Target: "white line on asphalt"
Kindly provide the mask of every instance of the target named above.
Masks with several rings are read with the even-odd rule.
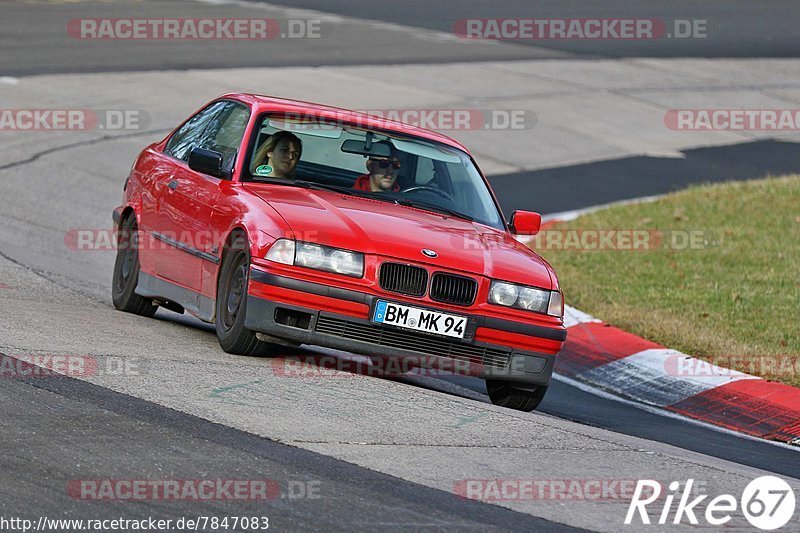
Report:
[[[546,214],[541,215],[543,222],[554,220],[563,221],[572,221],[580,216],[611,207],[653,202],[661,199],[667,195],[664,194],[649,196],[639,198],[622,200],[575,210]]]
[[[342,22],[344,18],[332,13],[329,13],[308,9],[288,7],[264,2],[254,2],[251,0],[193,0],[201,3],[218,6],[223,5],[233,6],[253,9],[257,9],[274,11],[288,18],[292,18],[315,17],[320,18],[324,16],[327,22]]]
[[[15,85],[19,83],[19,79],[14,77],[4,76],[0,78],[0,83],[12,85]]]

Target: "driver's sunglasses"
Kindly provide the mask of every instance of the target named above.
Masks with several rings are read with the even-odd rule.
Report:
[[[388,168],[391,165],[395,169],[401,169],[401,162],[398,160],[391,160],[380,159],[382,160],[374,159],[370,160],[378,164],[379,168],[384,169]]]

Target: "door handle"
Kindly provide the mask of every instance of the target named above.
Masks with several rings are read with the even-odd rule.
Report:
[[[168,184],[168,188],[174,191],[175,190],[176,190],[178,186],[178,182],[175,180],[171,180]]]

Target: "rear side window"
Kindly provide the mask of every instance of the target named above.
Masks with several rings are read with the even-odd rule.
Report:
[[[220,113],[226,105],[226,102],[215,102],[199,112],[187,122],[177,131],[173,134],[166,147],[166,152],[176,158],[184,161],[188,160],[189,154],[194,147],[198,146],[203,134],[210,123],[216,115]]]
[[[247,107],[233,103],[228,103],[225,108],[212,119],[203,135],[199,145],[202,148],[218,152],[223,155],[223,169],[232,169],[235,157],[239,149],[246,129],[250,114]]]
[[[168,143],[166,150],[173,156],[182,160],[187,161],[192,148],[198,147],[218,152],[223,155],[223,168],[230,170],[240,147],[249,119],[249,109],[243,105],[232,102],[216,102],[200,112],[175,133]]]

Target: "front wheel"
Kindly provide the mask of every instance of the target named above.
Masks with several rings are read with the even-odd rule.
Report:
[[[139,245],[138,230],[135,216],[130,215],[122,223],[119,233],[116,259],[114,267],[112,285],[112,300],[116,309],[151,318],[156,312],[158,308],[151,299],[143,297],[135,293],[140,270],[138,251]]]
[[[522,411],[529,412],[536,409],[544,397],[548,387],[544,385],[525,385],[507,381],[495,380],[486,380],[486,385],[488,394],[492,403],[496,405]]]
[[[245,240],[241,238],[237,238],[225,254],[223,259],[218,282],[215,319],[216,332],[220,346],[228,353],[243,355],[262,355],[266,354],[267,345],[258,340],[255,333],[244,327],[245,319],[248,281],[249,277],[249,256]]]

